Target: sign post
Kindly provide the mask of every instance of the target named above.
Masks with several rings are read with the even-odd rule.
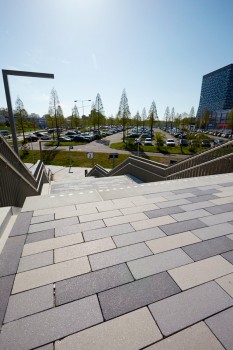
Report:
[[[118,158],[118,153],[110,153],[109,155],[109,159],[112,159],[113,161],[113,169],[115,166],[115,158]]]
[[[94,167],[94,153],[92,152],[88,152],[87,154],[87,158],[90,159],[92,159],[92,167]]]
[[[69,173],[71,173],[71,164],[72,166],[71,161],[71,154],[70,150],[73,149],[73,146],[69,146],[69,160],[70,162]]]

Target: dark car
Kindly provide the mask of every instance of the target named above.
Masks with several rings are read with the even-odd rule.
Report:
[[[211,147],[211,144],[209,140],[204,140],[201,142],[201,146],[204,147]]]
[[[29,142],[37,142],[38,141],[38,137],[33,135],[29,135],[25,137],[25,140]]]
[[[180,139],[179,142],[180,146],[188,146],[189,145],[187,141],[188,140],[182,139]]]
[[[214,142],[216,145],[220,145],[224,143],[224,140],[222,139],[215,139]]]
[[[91,139],[87,137],[81,135],[77,135],[73,137],[72,140],[78,142],[91,142]]]
[[[59,136],[58,141],[63,142],[69,142],[72,140],[68,137],[60,137]]]

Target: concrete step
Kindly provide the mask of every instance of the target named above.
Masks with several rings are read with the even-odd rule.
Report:
[[[0,254],[14,224],[18,214],[20,213],[21,209],[22,208],[14,207],[2,207],[4,208],[0,208]]]

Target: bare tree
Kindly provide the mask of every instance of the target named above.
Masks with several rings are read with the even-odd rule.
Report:
[[[147,118],[146,108],[144,107],[142,111],[141,117],[142,121],[143,131],[145,127],[145,122]]]
[[[151,137],[152,137],[153,132],[153,128],[155,123],[158,119],[157,110],[156,105],[154,101],[153,100],[149,111],[149,122]]]
[[[124,88],[122,94],[119,107],[119,111],[118,113],[120,118],[121,118],[123,129],[123,142],[125,142],[126,134],[125,135],[126,127],[127,123],[130,116],[130,112],[128,102],[128,100],[125,89]]]
[[[167,105],[164,116],[165,117],[166,125],[166,129],[167,127],[168,122],[170,119],[170,110],[168,106]]]
[[[193,105],[192,107],[189,114],[190,122],[190,126],[193,125],[191,126],[195,125],[195,113]]]
[[[173,127],[173,125],[175,117],[175,110],[173,106],[172,108],[170,118],[171,126],[171,130]]]
[[[100,134],[100,120],[103,119],[104,115],[104,110],[102,101],[99,93],[97,93],[95,104],[95,109],[97,113],[98,121],[97,119],[98,134]]]
[[[60,132],[58,126],[57,109],[60,102],[58,97],[57,90],[56,92],[55,88],[52,88],[50,96],[49,109],[49,115],[55,119],[55,124],[56,128],[57,138],[58,139],[60,135]]]
[[[72,110],[72,116],[74,120],[75,127],[77,128],[79,126],[79,122],[80,118],[78,110],[77,105],[75,104]]]
[[[27,112],[24,107],[22,100],[18,97],[17,98],[15,104],[15,111],[18,118],[17,117],[18,126],[19,124],[21,131],[22,129],[23,137],[23,143],[25,143],[25,131],[24,129],[26,125],[25,124],[26,120]]]

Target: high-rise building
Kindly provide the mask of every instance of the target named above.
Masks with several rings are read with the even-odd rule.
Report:
[[[199,106],[197,113],[197,115],[201,120],[205,110],[208,110],[210,114],[210,118],[212,122],[215,126],[220,124],[227,123],[227,114],[233,107],[233,63],[203,76]]]

